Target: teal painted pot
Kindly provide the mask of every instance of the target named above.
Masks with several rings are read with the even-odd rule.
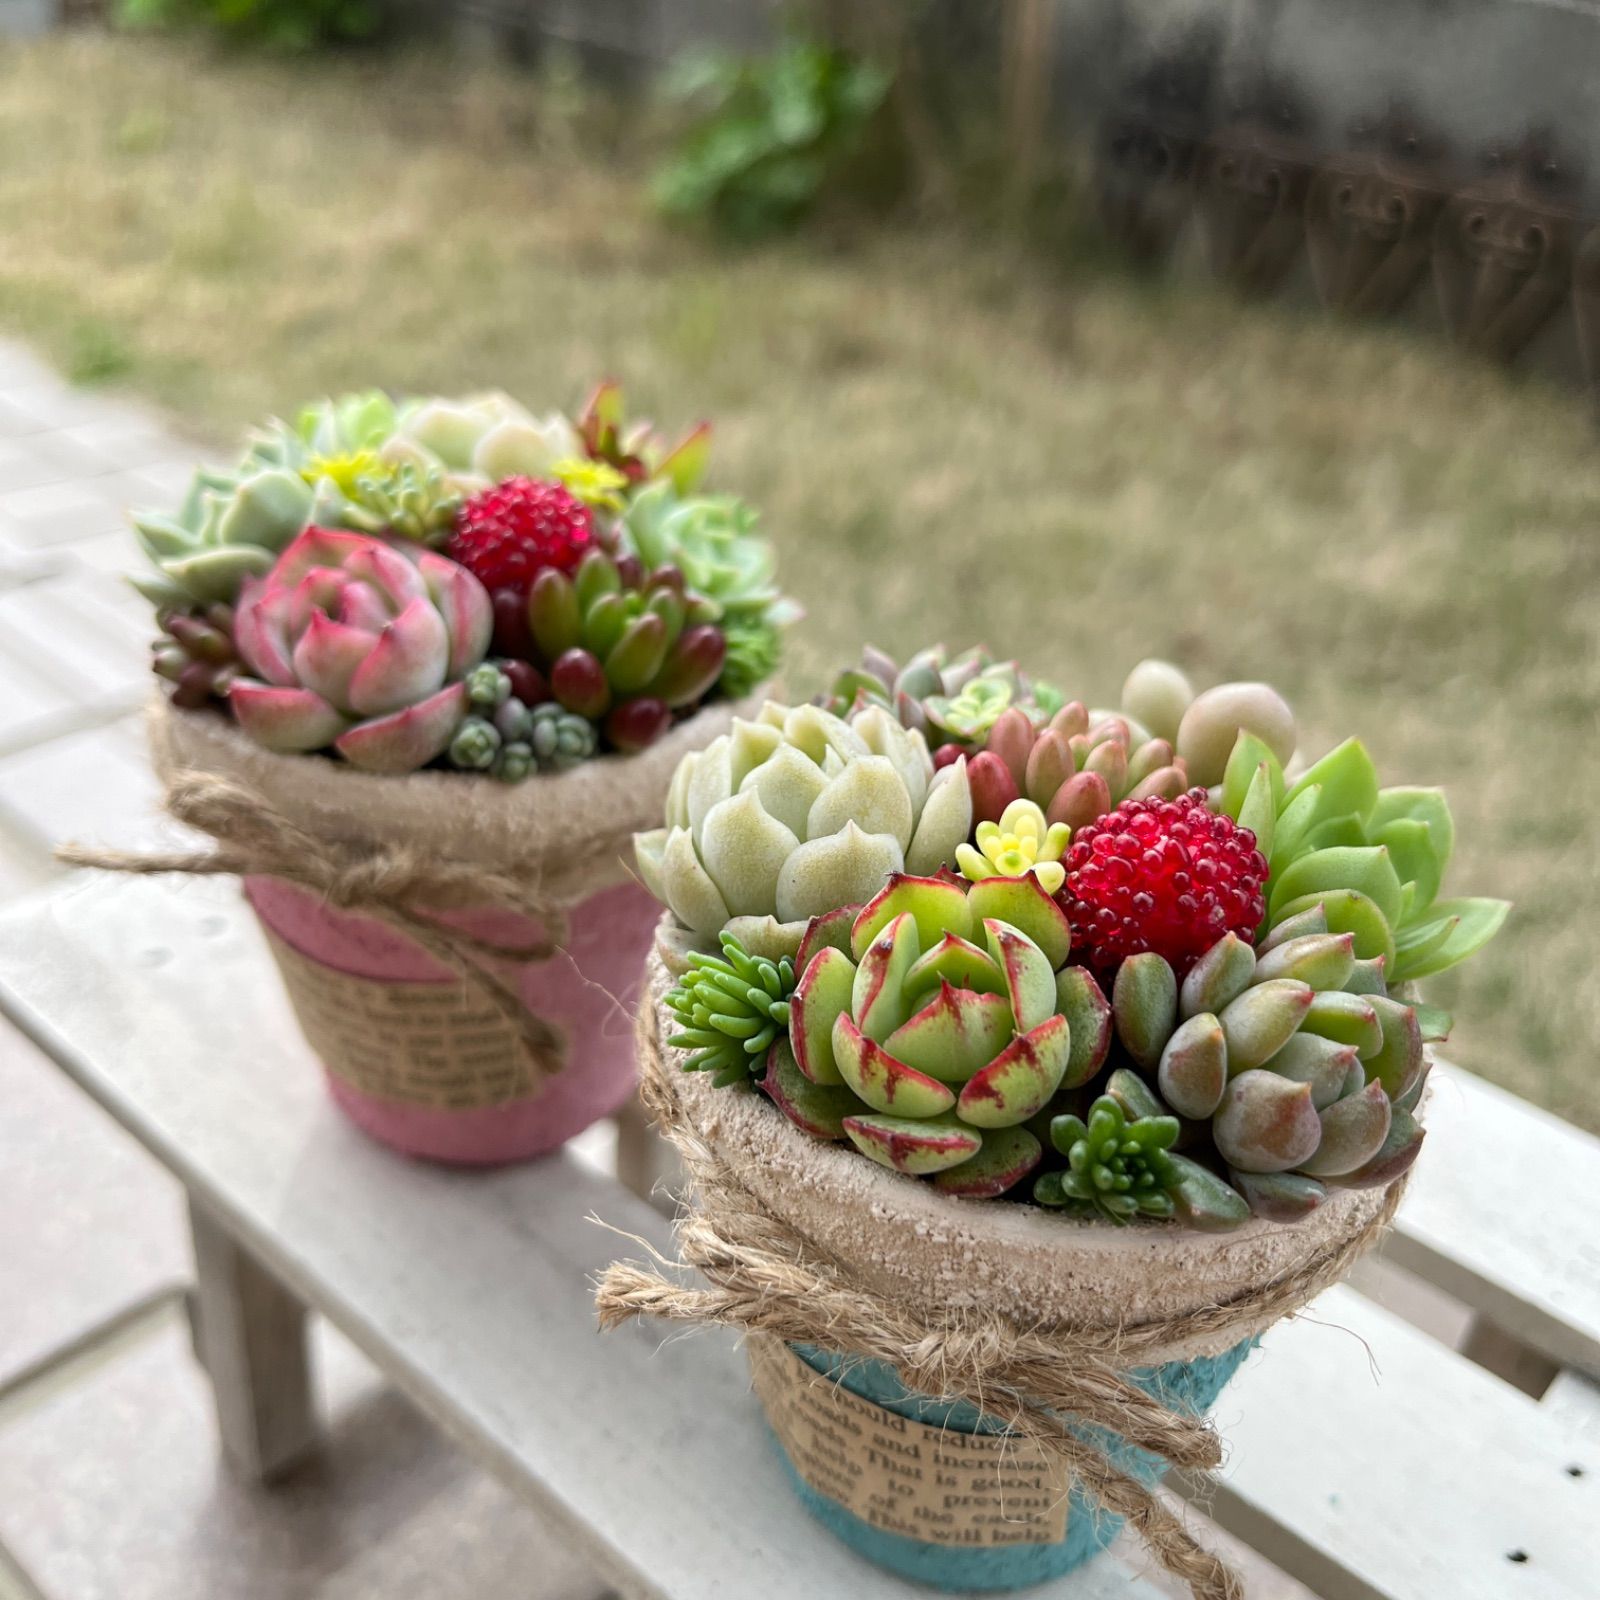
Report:
[[[872,1525],[813,1487],[799,1472],[775,1435],[772,1440],[795,1492],[814,1517],[858,1554],[904,1577],[942,1591],[993,1592],[1022,1588],[1054,1579],[1084,1564],[1116,1538],[1122,1520],[1101,1510],[1077,1488],[1071,1489],[1064,1538],[1055,1543],[1008,1545],[996,1548],[962,1548],[919,1540]],[[964,1433],[1000,1433],[1004,1427],[966,1402],[936,1399],[905,1390],[891,1368],[879,1361],[837,1355],[808,1346],[794,1346],[795,1351],[812,1369],[858,1396],[900,1416],[934,1427]],[[1167,1404],[1200,1414],[1208,1411],[1256,1343],[1249,1338],[1218,1355],[1178,1361],[1131,1373],[1133,1382]],[[1159,1480],[1167,1468],[1163,1459],[1112,1437],[1105,1446],[1112,1462],[1147,1485]]]

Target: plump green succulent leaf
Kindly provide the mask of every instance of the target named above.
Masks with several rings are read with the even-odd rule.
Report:
[[[1303,843],[1303,851],[1310,852],[1333,848],[1359,848],[1367,845],[1369,841],[1361,819],[1353,814],[1318,820],[1307,833]]]
[[[1180,1154],[1172,1153],[1168,1159],[1176,1175],[1176,1182],[1171,1192],[1175,1205],[1175,1215],[1185,1226],[1204,1232],[1230,1232],[1244,1224],[1250,1218],[1250,1208],[1239,1192],[1211,1170]]]
[[[1024,1127],[989,1130],[982,1135],[982,1147],[977,1155],[959,1165],[935,1174],[931,1180],[933,1187],[946,1194],[969,1199],[996,1198],[1018,1185],[1037,1167],[1042,1154],[1041,1142]]]
[[[862,1031],[847,1013],[835,1022],[833,1037],[834,1060],[846,1085],[873,1110],[890,1115],[921,1120],[941,1115],[956,1104],[955,1093],[946,1085],[896,1059],[887,1050]]]
[[[1385,1187],[1403,1174],[1414,1163],[1425,1137],[1425,1131],[1409,1110],[1396,1106],[1392,1111],[1389,1132],[1381,1148],[1370,1160],[1354,1171],[1329,1178],[1328,1182],[1338,1187],[1355,1188]]]
[[[1414,916],[1430,907],[1439,893],[1445,864],[1436,853],[1433,830],[1426,822],[1408,818],[1397,818],[1385,824],[1371,835],[1376,842],[1388,848],[1401,880],[1415,885],[1412,903],[1406,915]]]
[[[932,993],[944,982],[956,988],[1003,996],[1008,993],[1005,977],[990,955],[969,941],[954,934],[946,934],[930,949],[926,949],[907,973],[904,982],[905,993],[916,1001]]]
[[[1436,901],[1430,909],[1434,918],[1459,919],[1446,941],[1423,961],[1411,961],[1406,976],[1410,979],[1421,979],[1444,971],[1473,955],[1490,941],[1502,927],[1510,910],[1510,902],[1487,898],[1461,898]]]
[[[852,951],[859,962],[876,936],[896,918],[909,913],[913,917],[922,949],[933,949],[948,932],[969,940],[973,938],[975,925],[965,891],[958,885],[943,879],[897,874],[862,907],[851,930]]]
[[[1139,1073],[1127,1067],[1119,1067],[1108,1076],[1103,1092],[1119,1104],[1130,1119],[1169,1115],[1169,1110]]]
[[[797,972],[803,973],[813,958],[824,948],[833,948],[850,957],[852,951],[851,930],[861,907],[845,906],[808,920],[795,958]]]
[[[1301,1035],[1321,1037],[1337,1044],[1353,1047],[1361,1059],[1368,1059],[1377,1054],[1383,1043],[1383,1029],[1375,1010],[1364,995],[1337,990],[1317,992],[1314,996],[1299,1030]]]
[[[1193,965],[1184,979],[1179,992],[1179,1016],[1187,1018],[1203,1013],[1218,1013],[1248,988],[1256,970],[1257,954],[1248,942],[1231,932],[1214,943]]]
[[[1099,1073],[1108,1056],[1113,1032],[1111,1006],[1093,975],[1083,967],[1065,967],[1056,976],[1056,1008],[1069,1022],[1071,1042],[1068,1064],[1062,1082],[1063,1088],[1076,1088],[1090,1081]]]
[[[1459,927],[1459,916],[1441,916],[1410,924],[1395,935],[1396,953],[1391,975],[1394,984],[1409,982],[1429,960],[1446,945]]]
[[[1113,984],[1112,1011],[1118,1040],[1136,1064],[1148,1071],[1154,1071],[1178,1018],[1178,983],[1171,967],[1160,954],[1145,951],[1127,958],[1119,967]]]
[[[1210,1126],[1218,1152],[1231,1168],[1244,1172],[1271,1173],[1298,1169],[1315,1153],[1321,1141],[1322,1128],[1309,1085],[1293,1082],[1270,1070],[1246,1070],[1231,1080]]]
[[[1039,946],[1017,929],[990,917],[981,923],[988,951],[1003,975],[1016,1029],[1025,1034],[1056,1014],[1056,980],[1054,972]]]
[[[1266,768],[1266,786],[1273,813],[1280,809],[1285,793],[1285,780],[1282,767],[1267,743],[1248,731],[1241,731],[1230,754],[1222,783],[1221,810],[1243,826],[1252,826],[1244,820],[1243,813],[1249,791],[1256,783],[1261,769]]]
[[[1053,969],[1062,967],[1070,954],[1071,933],[1069,920],[1056,899],[1046,892],[1035,875],[1029,873],[1019,877],[992,876],[975,883],[967,894],[967,902],[974,928],[989,919],[999,920],[1019,930],[1038,946]]]
[[[1374,811],[1378,798],[1377,773],[1369,753],[1359,739],[1350,738],[1307,768],[1287,794],[1285,805],[1314,789],[1321,790],[1314,822],[1352,815],[1364,821]]]
[[[819,1140],[837,1142],[845,1140],[844,1118],[865,1112],[867,1108],[851,1091],[839,1084],[826,1085],[814,1082],[801,1072],[791,1051],[779,1039],[769,1053],[763,1087],[770,1098],[796,1126]]]
[[[1373,995],[1368,998],[1381,1023],[1384,1037],[1382,1049],[1363,1062],[1367,1079],[1381,1083],[1391,1101],[1402,1099],[1423,1069],[1424,1055],[1420,1023],[1412,1006],[1386,996]]]
[[[1271,897],[1271,917],[1276,920],[1287,906],[1315,893],[1326,897],[1337,890],[1354,890],[1368,896],[1391,925],[1397,920],[1401,898],[1401,883],[1388,850],[1380,846],[1336,847],[1314,851],[1295,860],[1278,878]]]
[[[1107,1094],[1094,1101],[1086,1120],[1070,1114],[1053,1119],[1050,1137],[1057,1151],[1067,1158],[1068,1167],[1061,1177],[1060,1193],[1069,1208],[1097,1211],[1112,1222],[1130,1222],[1135,1216],[1170,1217],[1176,1213],[1175,1192],[1183,1178],[1169,1153],[1181,1130],[1176,1118],[1168,1116],[1130,1118],[1121,1104]]]
[[[1218,1017],[1227,1043],[1230,1077],[1267,1064],[1297,1030],[1312,1002],[1314,991],[1305,983],[1281,977],[1253,986],[1224,1008]]]
[[[789,1033],[797,1068],[809,1081],[824,1085],[842,1082],[833,1051],[833,1028],[839,1017],[850,1011],[856,966],[844,952],[832,946],[823,946],[804,968],[790,1003]]]
[[[1204,1011],[1183,1021],[1169,1038],[1160,1056],[1157,1079],[1162,1099],[1181,1117],[1206,1118],[1216,1111],[1227,1083],[1227,1047],[1218,1018]]]
[[[956,1112],[963,1122],[986,1129],[1011,1127],[1024,1122],[1048,1104],[1060,1085],[1070,1057],[1070,1031],[1066,1018],[1052,1014],[1026,1033],[1020,1034],[991,1062],[971,1077],[961,1091]]]
[[[1392,821],[1404,819],[1420,821],[1428,826],[1431,837],[1431,847],[1442,873],[1452,857],[1455,839],[1454,823],[1444,792],[1438,788],[1418,787],[1395,787],[1381,790],[1368,821],[1369,829],[1375,838]]]
[[[1348,1174],[1359,1169],[1375,1157],[1387,1139],[1392,1117],[1391,1103],[1381,1083],[1369,1082],[1362,1090],[1338,1100],[1320,1111],[1322,1135],[1317,1151],[1300,1165],[1300,1170],[1311,1177],[1326,1178]]]
[[[1297,1173],[1260,1174],[1230,1171],[1231,1182],[1242,1195],[1254,1215],[1275,1222],[1292,1223],[1302,1219],[1320,1206],[1327,1198],[1327,1188],[1316,1179]]]
[[[1009,1002],[1003,994],[956,988],[942,981],[937,992],[885,1041],[885,1049],[907,1065],[941,1082],[963,1084],[992,1060],[1010,1042],[1014,1030]]]
[[[1358,962],[1377,960],[1391,968],[1395,955],[1394,935],[1390,922],[1372,899],[1358,889],[1330,889],[1307,894],[1274,909],[1273,916],[1287,921],[1306,911],[1320,907],[1328,930],[1334,933],[1348,933],[1354,936],[1354,952]]]
[[[1279,978],[1295,979],[1317,990],[1340,989],[1349,977],[1355,961],[1353,934],[1311,934],[1277,945],[1258,960],[1252,983],[1259,984]]]
[[[963,1125],[952,1116],[919,1120],[866,1112],[846,1118],[842,1124],[847,1137],[863,1154],[887,1168],[912,1176],[926,1176],[958,1166],[976,1155],[982,1147],[982,1137],[976,1128]]]
[[[921,953],[916,920],[908,911],[894,918],[866,946],[854,976],[850,1013],[861,1032],[873,1041],[881,1043],[910,1017],[910,1006],[905,993],[905,977]],[[837,1055],[838,1037],[836,1029],[835,1046]]]
[[[1307,837],[1316,822],[1321,801],[1321,787],[1313,786],[1286,800],[1275,819],[1272,849],[1269,856],[1272,877],[1275,881],[1304,850]]]
[[[1270,770],[1265,762],[1258,766],[1244,797],[1236,821],[1255,836],[1257,848],[1264,858],[1270,858],[1274,840],[1276,813]]]
[[[1441,1043],[1447,1041],[1453,1028],[1453,1016],[1442,1008],[1426,1003],[1415,1003],[1413,1008],[1417,1016],[1424,1043]]]
[[[1289,940],[1329,931],[1325,909],[1320,900],[1273,925],[1261,938],[1256,947],[1256,956],[1262,956]]]

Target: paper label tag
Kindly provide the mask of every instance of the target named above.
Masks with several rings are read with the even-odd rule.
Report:
[[[263,926],[303,1032],[331,1074],[359,1092],[382,1099],[443,1110],[469,1110],[530,1097],[538,1092],[544,1078],[529,1065],[514,1027],[488,999],[465,982],[388,982],[346,974],[312,960]]]
[[[1059,1543],[1066,1535],[1069,1469],[1034,1443],[1006,1435],[969,1433],[933,1427],[899,1415],[856,1395],[811,1368],[782,1341],[761,1336],[748,1341],[754,1386],[773,1428],[799,1475],[814,1489],[873,1527],[935,1545],[976,1548]]]

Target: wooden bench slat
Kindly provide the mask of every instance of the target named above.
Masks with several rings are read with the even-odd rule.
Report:
[[[1217,1415],[1230,1448],[1223,1490],[1207,1508],[1215,1519],[1328,1600],[1589,1600],[1595,1593],[1594,1538],[1600,1523],[1600,1450],[1565,1421],[1346,1287],[1325,1293],[1301,1318],[1273,1328],[1219,1403]]]
[[[1451,1293],[1554,1362],[1600,1377],[1600,1230],[1593,1225],[1594,1196],[1600,1195],[1600,1140],[1462,1070],[1440,1066],[1426,1108],[1428,1140],[1386,1251],[1387,1258]]]
[[[600,1572],[626,1595],[651,1600],[919,1600],[927,1593],[857,1559],[806,1517],[781,1477],[733,1339],[717,1334],[670,1338],[659,1326],[597,1334],[589,1278],[609,1261],[636,1249],[587,1220],[591,1213],[667,1249],[669,1226],[647,1205],[565,1155],[506,1170],[471,1174],[408,1162],[369,1143],[330,1108],[250,916],[224,884],[81,883],[0,919],[0,1007],[178,1175],[214,1216],[284,1284],[331,1319],[413,1399],[498,1476],[564,1523]],[[1110,1557],[1040,1592],[1059,1600],[1158,1600],[1157,1591]]]

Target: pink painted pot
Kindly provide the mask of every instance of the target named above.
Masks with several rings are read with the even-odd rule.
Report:
[[[536,1093],[458,1109],[376,1094],[325,1062],[328,1086],[341,1109],[370,1136],[409,1155],[459,1164],[501,1164],[546,1154],[616,1109],[632,1095],[635,1081],[631,1018],[659,909],[646,891],[627,881],[586,898],[568,913],[569,934],[564,951],[547,961],[501,967],[532,1012],[556,1024],[567,1037],[566,1064],[540,1084]],[[265,927],[291,951],[333,974],[384,985],[446,985],[459,990],[458,977],[404,935],[384,924],[329,907],[317,897],[277,878],[246,878],[246,895]],[[509,912],[463,913],[452,919],[478,936],[511,946],[537,939],[542,930]],[[309,1034],[317,1035],[287,965],[290,992]]]

